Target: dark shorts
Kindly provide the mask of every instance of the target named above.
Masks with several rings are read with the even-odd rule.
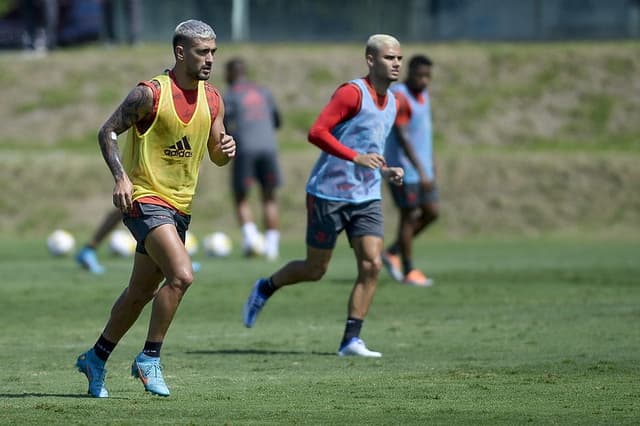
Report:
[[[232,189],[235,194],[243,196],[247,194],[254,182],[257,181],[263,189],[274,189],[281,184],[281,179],[279,166],[276,152],[263,152],[261,153],[243,153],[236,156],[232,163]]]
[[[149,233],[155,228],[164,224],[170,224],[175,226],[182,241],[185,242],[186,234],[192,216],[180,213],[173,209],[164,206],[134,201],[131,211],[127,214],[123,214],[123,222],[130,231],[137,242],[136,251],[142,254],[147,254],[144,245],[145,240]]]
[[[412,209],[420,207],[427,204],[435,203],[439,200],[439,195],[436,187],[430,191],[423,191],[420,187],[420,183],[406,183],[399,186],[390,184],[389,187],[395,204],[398,208],[407,209]]]
[[[381,200],[373,200],[357,204],[323,199],[307,194],[307,227],[306,244],[312,247],[322,249],[331,249],[335,247],[338,235],[345,229],[350,240],[354,237],[371,235],[383,238],[384,228]]]

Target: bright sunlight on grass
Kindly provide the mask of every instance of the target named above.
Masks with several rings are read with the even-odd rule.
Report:
[[[382,359],[343,359],[335,355],[343,324],[346,302],[354,275],[351,253],[343,242],[323,282],[286,288],[271,299],[253,330],[241,325],[241,306],[255,277],[273,272],[275,265],[261,260],[248,261],[236,255],[224,261],[200,257],[203,267],[182,305],[163,349],[164,373],[173,395],[165,400],[145,394],[140,383],[127,376],[130,362],[145,340],[147,311],[113,353],[106,381],[112,397],[103,401],[86,397],[86,379],[72,367],[76,356],[94,343],[108,315],[111,304],[126,282],[131,261],[105,257],[109,272],[101,277],[88,276],[69,259],[51,259],[41,241],[3,242],[0,248],[0,272],[6,279],[0,288],[4,331],[0,336],[0,423],[5,424],[369,424],[636,424],[640,418],[640,392],[638,354],[640,350],[640,301],[638,244],[516,240],[501,242],[442,242],[419,246],[423,266],[437,279],[431,289],[403,287],[384,276],[362,335],[370,346],[385,353]],[[288,244],[282,254],[288,259],[301,252],[301,246]]]

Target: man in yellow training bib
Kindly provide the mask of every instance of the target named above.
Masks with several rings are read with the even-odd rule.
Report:
[[[124,222],[138,242],[130,282],[113,306],[106,326],[93,347],[78,357],[76,366],[89,380],[89,393],[94,397],[108,397],[105,381],[106,372],[105,363],[119,341],[136,321],[144,307],[152,300],[152,308],[146,341],[142,350],[133,361],[131,374],[142,381],[146,391],[162,396],[169,396],[170,392],[164,380],[160,360],[160,351],[166,334],[181,300],[193,280],[192,263],[184,245],[185,236],[190,220],[191,208],[200,166],[205,154],[218,166],[226,165],[235,154],[236,146],[233,136],[227,135],[223,124],[224,104],[218,91],[207,82],[211,74],[217,46],[215,32],[208,24],[196,20],[188,20],[177,25],[173,38],[175,65],[171,70],[137,85],[100,129],[98,139],[102,154],[114,178],[113,205],[122,212]],[[117,136],[128,130],[127,142],[119,149]]]

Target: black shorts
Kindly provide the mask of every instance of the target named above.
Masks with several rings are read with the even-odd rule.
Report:
[[[382,207],[380,200],[373,200],[357,204],[323,199],[307,193],[307,227],[306,244],[312,247],[322,249],[333,249],[336,244],[337,238],[342,230],[346,230],[349,241],[354,237],[371,235],[383,238],[384,230]]]
[[[155,228],[164,224],[170,224],[174,225],[181,239],[184,243],[186,236],[186,232],[190,224],[191,216],[183,214],[169,207],[146,203],[141,203],[134,201],[131,212],[123,214],[123,222],[133,235],[137,242],[136,252],[143,254],[147,254],[144,245],[145,240],[149,233]]]
[[[262,152],[260,153],[243,153],[236,156],[232,163],[232,189],[235,194],[243,196],[247,194],[251,187],[254,181],[257,181],[263,189],[273,189],[277,187],[281,184],[281,179],[279,166],[276,152]]]
[[[437,202],[439,198],[438,192],[436,186],[430,191],[423,191],[421,188],[419,183],[405,183],[402,185],[396,185],[390,184],[389,187],[395,204],[398,208],[405,209],[412,209],[420,207],[424,205]]]

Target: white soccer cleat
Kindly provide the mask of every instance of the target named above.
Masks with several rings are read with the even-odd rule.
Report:
[[[357,337],[353,337],[350,341],[339,349],[338,354],[340,356],[351,356],[374,357],[382,357],[382,353],[369,350],[361,339]]]
[[[258,233],[250,240],[244,242],[243,247],[243,253],[245,257],[261,256],[265,256],[265,240],[262,234]]]

